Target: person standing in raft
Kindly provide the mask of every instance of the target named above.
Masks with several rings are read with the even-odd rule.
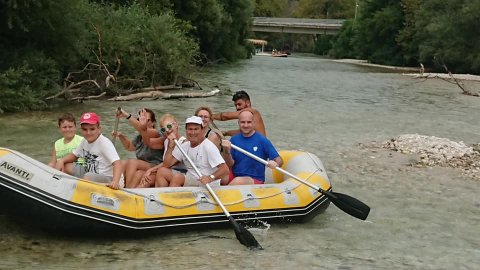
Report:
[[[226,121],[228,120],[239,119],[239,115],[241,111],[248,110],[254,115],[254,123],[255,121],[254,129],[261,134],[266,137],[266,132],[264,122],[261,115],[259,111],[251,107],[251,103],[249,95],[245,91],[241,90],[236,92],[233,96],[232,101],[233,101],[237,111],[233,112],[222,112],[218,114],[214,114],[213,117],[214,120]],[[240,130],[231,130],[223,132],[223,136],[232,136],[240,133]]]
[[[80,122],[82,134],[84,138],[76,149],[71,153],[57,161],[56,168],[61,171],[65,171],[65,167],[79,158],[85,159],[85,166],[78,170],[74,170],[73,175],[88,180],[101,183],[106,183],[113,189],[123,188],[124,184],[121,161],[112,142],[101,133],[100,121],[100,117],[96,114],[92,112],[88,112],[81,116]]]
[[[63,138],[58,139],[54,144],[54,146],[50,162],[47,164],[51,167],[55,168],[58,159],[62,158],[73,152],[81,142],[83,138],[82,136],[76,134],[76,124],[75,117],[70,113],[66,113],[58,118],[58,125],[60,133],[63,135]],[[82,166],[82,160],[77,161],[79,162],[69,164],[65,169],[65,173],[72,174],[73,172],[73,166]]]
[[[224,148],[224,152],[223,156],[227,164],[231,168],[230,181],[227,185],[259,184],[263,184],[265,180],[265,165],[231,148],[231,143],[265,160],[268,160],[268,167],[274,169],[283,164],[283,159],[281,158],[271,142],[265,136],[254,130],[255,122],[253,113],[249,111],[241,111],[238,122],[241,133],[234,136],[229,140],[222,140],[222,145]]]
[[[164,167],[159,168],[156,178],[155,187],[169,186],[173,187],[182,186],[200,186],[200,184],[207,184],[223,177],[228,174],[228,168],[217,147],[209,140],[205,138],[203,130],[203,119],[197,116],[193,116],[186,119],[186,127],[187,141],[180,144],[188,156],[195,164],[202,175],[197,175],[192,165],[191,165],[173,140],[175,139],[174,133],[168,136],[169,143],[168,147],[165,151],[164,163]],[[173,173],[170,167],[180,162],[184,163],[187,170],[186,175],[179,173]],[[221,185],[218,180],[217,185]]]
[[[118,137],[126,150],[131,151],[135,151],[136,159],[122,160],[122,166],[125,179],[125,186],[128,188],[135,188],[139,183],[144,173],[149,169],[162,162],[164,153],[163,149],[158,150],[148,147],[140,133],[141,131],[141,124],[139,120],[140,114],[143,110],[145,111],[145,119],[148,130],[155,128],[156,121],[155,114],[152,110],[146,108],[141,111],[139,111],[139,118],[133,116],[122,109],[116,112],[116,118],[125,118],[129,123],[133,127],[139,132],[132,141],[125,135],[117,131],[112,132],[112,137]]]

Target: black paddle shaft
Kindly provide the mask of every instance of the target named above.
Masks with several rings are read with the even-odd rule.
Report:
[[[240,243],[246,246],[251,249],[263,249],[252,234],[246,229],[238,223],[236,221],[231,215],[222,203],[208,183],[205,186],[211,195],[220,207],[228,219],[230,223],[234,229],[236,236]],[[185,151],[178,142],[175,138],[174,142],[181,152],[191,165],[199,177],[201,173],[197,167],[192,161]]]

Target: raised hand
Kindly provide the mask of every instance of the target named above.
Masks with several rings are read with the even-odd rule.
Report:
[[[116,117],[119,118],[127,118],[130,114],[123,109],[119,109],[121,110],[116,110]]]
[[[148,124],[147,115],[147,111],[145,109],[141,109],[139,112],[139,119],[138,119],[142,128],[144,128],[145,131],[147,128],[147,122]]]

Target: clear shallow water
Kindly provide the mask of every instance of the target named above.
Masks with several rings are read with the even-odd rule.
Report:
[[[467,143],[478,143],[480,136],[479,114],[480,99],[461,95],[454,85],[434,80],[419,82],[399,74],[309,57],[274,58],[270,57],[256,57],[240,63],[211,70],[199,76],[202,86],[218,85],[222,89],[244,89],[251,95],[253,105],[262,112],[270,138],[279,149],[298,149],[311,151],[322,159],[336,191],[353,196],[369,204],[373,210],[365,223],[344,213],[333,205],[323,214],[304,224],[272,224],[269,229],[256,229],[253,233],[266,250],[254,252],[248,250],[238,243],[231,229],[183,233],[137,239],[75,239],[46,235],[29,228],[22,228],[0,215],[0,268],[40,268],[63,269],[67,267],[102,269],[106,268],[129,269],[136,267],[163,269],[193,268],[212,269],[274,268],[279,269],[303,268],[348,269],[477,269],[480,264],[480,236],[478,232],[480,216],[479,182],[465,177],[458,171],[446,168],[431,168],[423,169],[406,166],[412,157],[380,149],[364,148],[358,143],[381,142],[400,134],[413,133],[449,138]],[[57,139],[56,120],[61,111],[51,111],[0,116],[0,145],[14,149],[46,162],[53,143]],[[203,99],[142,101],[115,103],[105,102],[89,102],[68,109],[77,114],[91,109],[103,115],[104,132],[109,133],[114,122],[113,112],[118,105],[132,112],[142,107],[152,107],[158,115],[167,112],[174,112],[180,120],[191,114],[199,105],[209,105],[216,111],[233,110],[230,92],[223,90],[222,95]],[[133,136],[133,130],[122,121],[119,129]],[[235,126],[234,122],[216,122],[223,130]],[[133,157],[131,153],[120,150],[122,158]]]

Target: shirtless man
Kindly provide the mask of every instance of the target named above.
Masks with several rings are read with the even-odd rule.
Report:
[[[254,128],[256,131],[267,137],[264,123],[261,115],[259,111],[251,107],[251,103],[249,95],[245,91],[241,90],[236,92],[233,96],[232,101],[233,101],[237,111],[233,112],[222,112],[218,114],[214,114],[213,117],[214,120],[226,121],[228,120],[239,119],[239,116],[242,111],[248,110],[253,113],[255,123]],[[240,129],[234,130],[224,131],[223,134],[225,136],[232,136],[240,133]]]

